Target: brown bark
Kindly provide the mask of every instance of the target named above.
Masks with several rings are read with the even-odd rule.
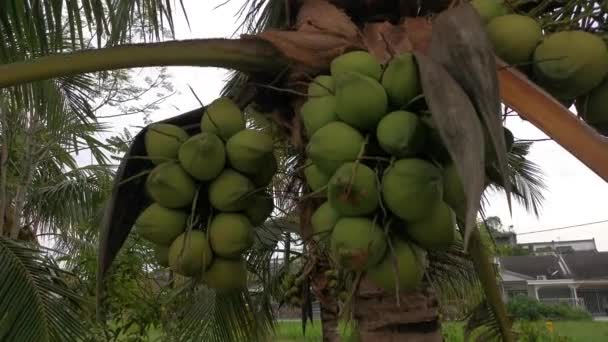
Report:
[[[398,305],[394,292],[389,294],[365,279],[363,279],[357,294],[354,305],[354,313],[357,323],[360,342],[380,341],[387,342],[397,341],[420,342],[430,342],[443,341],[439,316],[439,303],[435,293],[430,287],[426,286],[415,292],[400,294]]]

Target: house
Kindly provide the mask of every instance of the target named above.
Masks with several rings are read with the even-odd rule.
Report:
[[[504,300],[507,301],[516,295],[522,294],[546,303],[564,303],[580,307],[585,309],[595,316],[608,316],[608,252],[598,252],[595,248],[591,250],[573,250],[567,253],[547,252],[541,255],[505,256],[496,258],[497,267],[500,271],[502,292]]]
[[[584,240],[570,240],[558,241],[540,242],[524,243],[520,243],[519,246],[526,248],[532,251],[532,253],[538,255],[546,253],[550,254],[553,252],[563,253],[567,253],[573,251],[597,251],[595,239],[586,239]]]

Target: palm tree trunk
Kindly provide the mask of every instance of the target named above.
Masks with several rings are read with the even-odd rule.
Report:
[[[354,305],[354,313],[358,328],[359,338],[361,342],[381,341],[386,342],[398,341],[419,342],[428,342],[443,341],[439,316],[439,303],[433,290],[428,285],[416,292],[400,294],[398,304],[394,294],[382,290],[364,278],[361,283]]]

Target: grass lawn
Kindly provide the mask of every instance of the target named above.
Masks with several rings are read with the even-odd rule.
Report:
[[[554,324],[556,334],[568,337],[573,341],[580,342],[601,342],[608,341],[608,322],[578,321],[556,321]],[[315,321],[312,326],[307,324],[305,337],[302,333],[301,323],[297,321],[283,321],[278,324],[276,339],[272,342],[306,342],[321,341],[320,321]],[[443,323],[443,330],[446,335],[446,341],[455,342],[459,342],[464,341],[462,327],[462,323]],[[343,325],[340,329],[344,337],[349,336],[348,330]],[[540,327],[544,326],[544,322],[537,322]],[[343,340],[348,342],[348,339]]]

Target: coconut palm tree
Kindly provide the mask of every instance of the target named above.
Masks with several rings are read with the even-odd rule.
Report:
[[[534,209],[539,205],[538,179],[534,164],[520,161],[526,153],[514,151],[507,155],[498,115],[500,101],[543,130],[602,177],[608,179],[607,143],[592,129],[574,118],[565,107],[527,79],[522,73],[495,60],[479,19],[464,1],[320,1],[250,1],[243,7],[243,26],[249,34],[235,40],[215,39],[125,45],[134,35],[158,39],[164,27],[172,28],[172,9],[170,1],[117,0],[109,7],[106,2],[98,1],[60,1],[48,6],[46,2],[9,3],[8,19],[1,22],[11,51],[26,61],[0,66],[0,86],[4,87],[104,70],[163,65],[212,66],[238,70],[224,91],[244,107],[255,101],[262,112],[272,112],[273,119],[291,141],[297,156],[302,156],[303,146],[297,113],[303,99],[298,95],[314,75],[324,72],[333,58],[350,49],[367,49],[383,62],[396,53],[414,51],[419,64],[425,98],[432,112],[446,115],[434,120],[464,183],[468,201],[467,214],[459,218],[463,240],[462,249],[433,257],[428,286],[419,291],[401,295],[397,305],[392,295],[376,290],[363,279],[355,297],[355,315],[361,340],[440,339],[437,294],[431,285],[433,273],[439,279],[461,279],[461,283],[478,283],[486,295],[482,307],[488,314],[482,322],[495,327],[505,341],[512,341],[511,327],[496,284],[496,278],[474,222],[485,184],[504,189],[507,194]],[[100,282],[126,237],[135,216],[119,208],[124,203],[135,203],[142,194],[142,182],[133,182],[115,189],[107,214],[100,258]],[[598,30],[604,30],[606,13],[594,2],[531,1],[513,5],[519,11],[544,20],[552,20],[552,30],[595,23]],[[215,324],[195,327],[196,318],[184,326],[200,333],[206,328],[216,330],[215,339],[258,336],[263,326],[252,324],[251,317],[244,317],[238,325],[232,325],[236,333]],[[202,290],[207,316],[236,318],[237,308],[249,308],[244,315],[255,315],[262,304],[253,306],[246,295],[235,299],[232,314],[223,315],[216,294],[207,294]],[[488,129],[498,162],[495,170],[485,170],[475,150],[483,138],[480,127]],[[336,340],[334,302],[321,300],[323,304],[324,340]],[[118,172],[117,183],[141,172],[142,165],[127,157]],[[301,207],[300,232],[306,241],[310,235],[309,219],[314,202],[306,201]],[[199,110],[166,121],[183,126],[198,122],[203,111]],[[96,33],[98,50],[74,51],[84,48],[83,29]],[[126,157],[141,156],[144,129],[136,138]],[[317,297],[323,299],[322,274],[312,274],[312,287]],[[448,116],[468,113],[479,113],[455,122]],[[69,30],[69,43],[56,38],[64,30]],[[26,45],[32,52],[24,56],[16,47]],[[14,30],[24,19],[29,30]],[[39,57],[59,50],[69,53]],[[451,261],[464,267],[443,267]],[[476,277],[471,276],[467,265],[475,269]],[[29,17],[23,13],[36,13]]]

